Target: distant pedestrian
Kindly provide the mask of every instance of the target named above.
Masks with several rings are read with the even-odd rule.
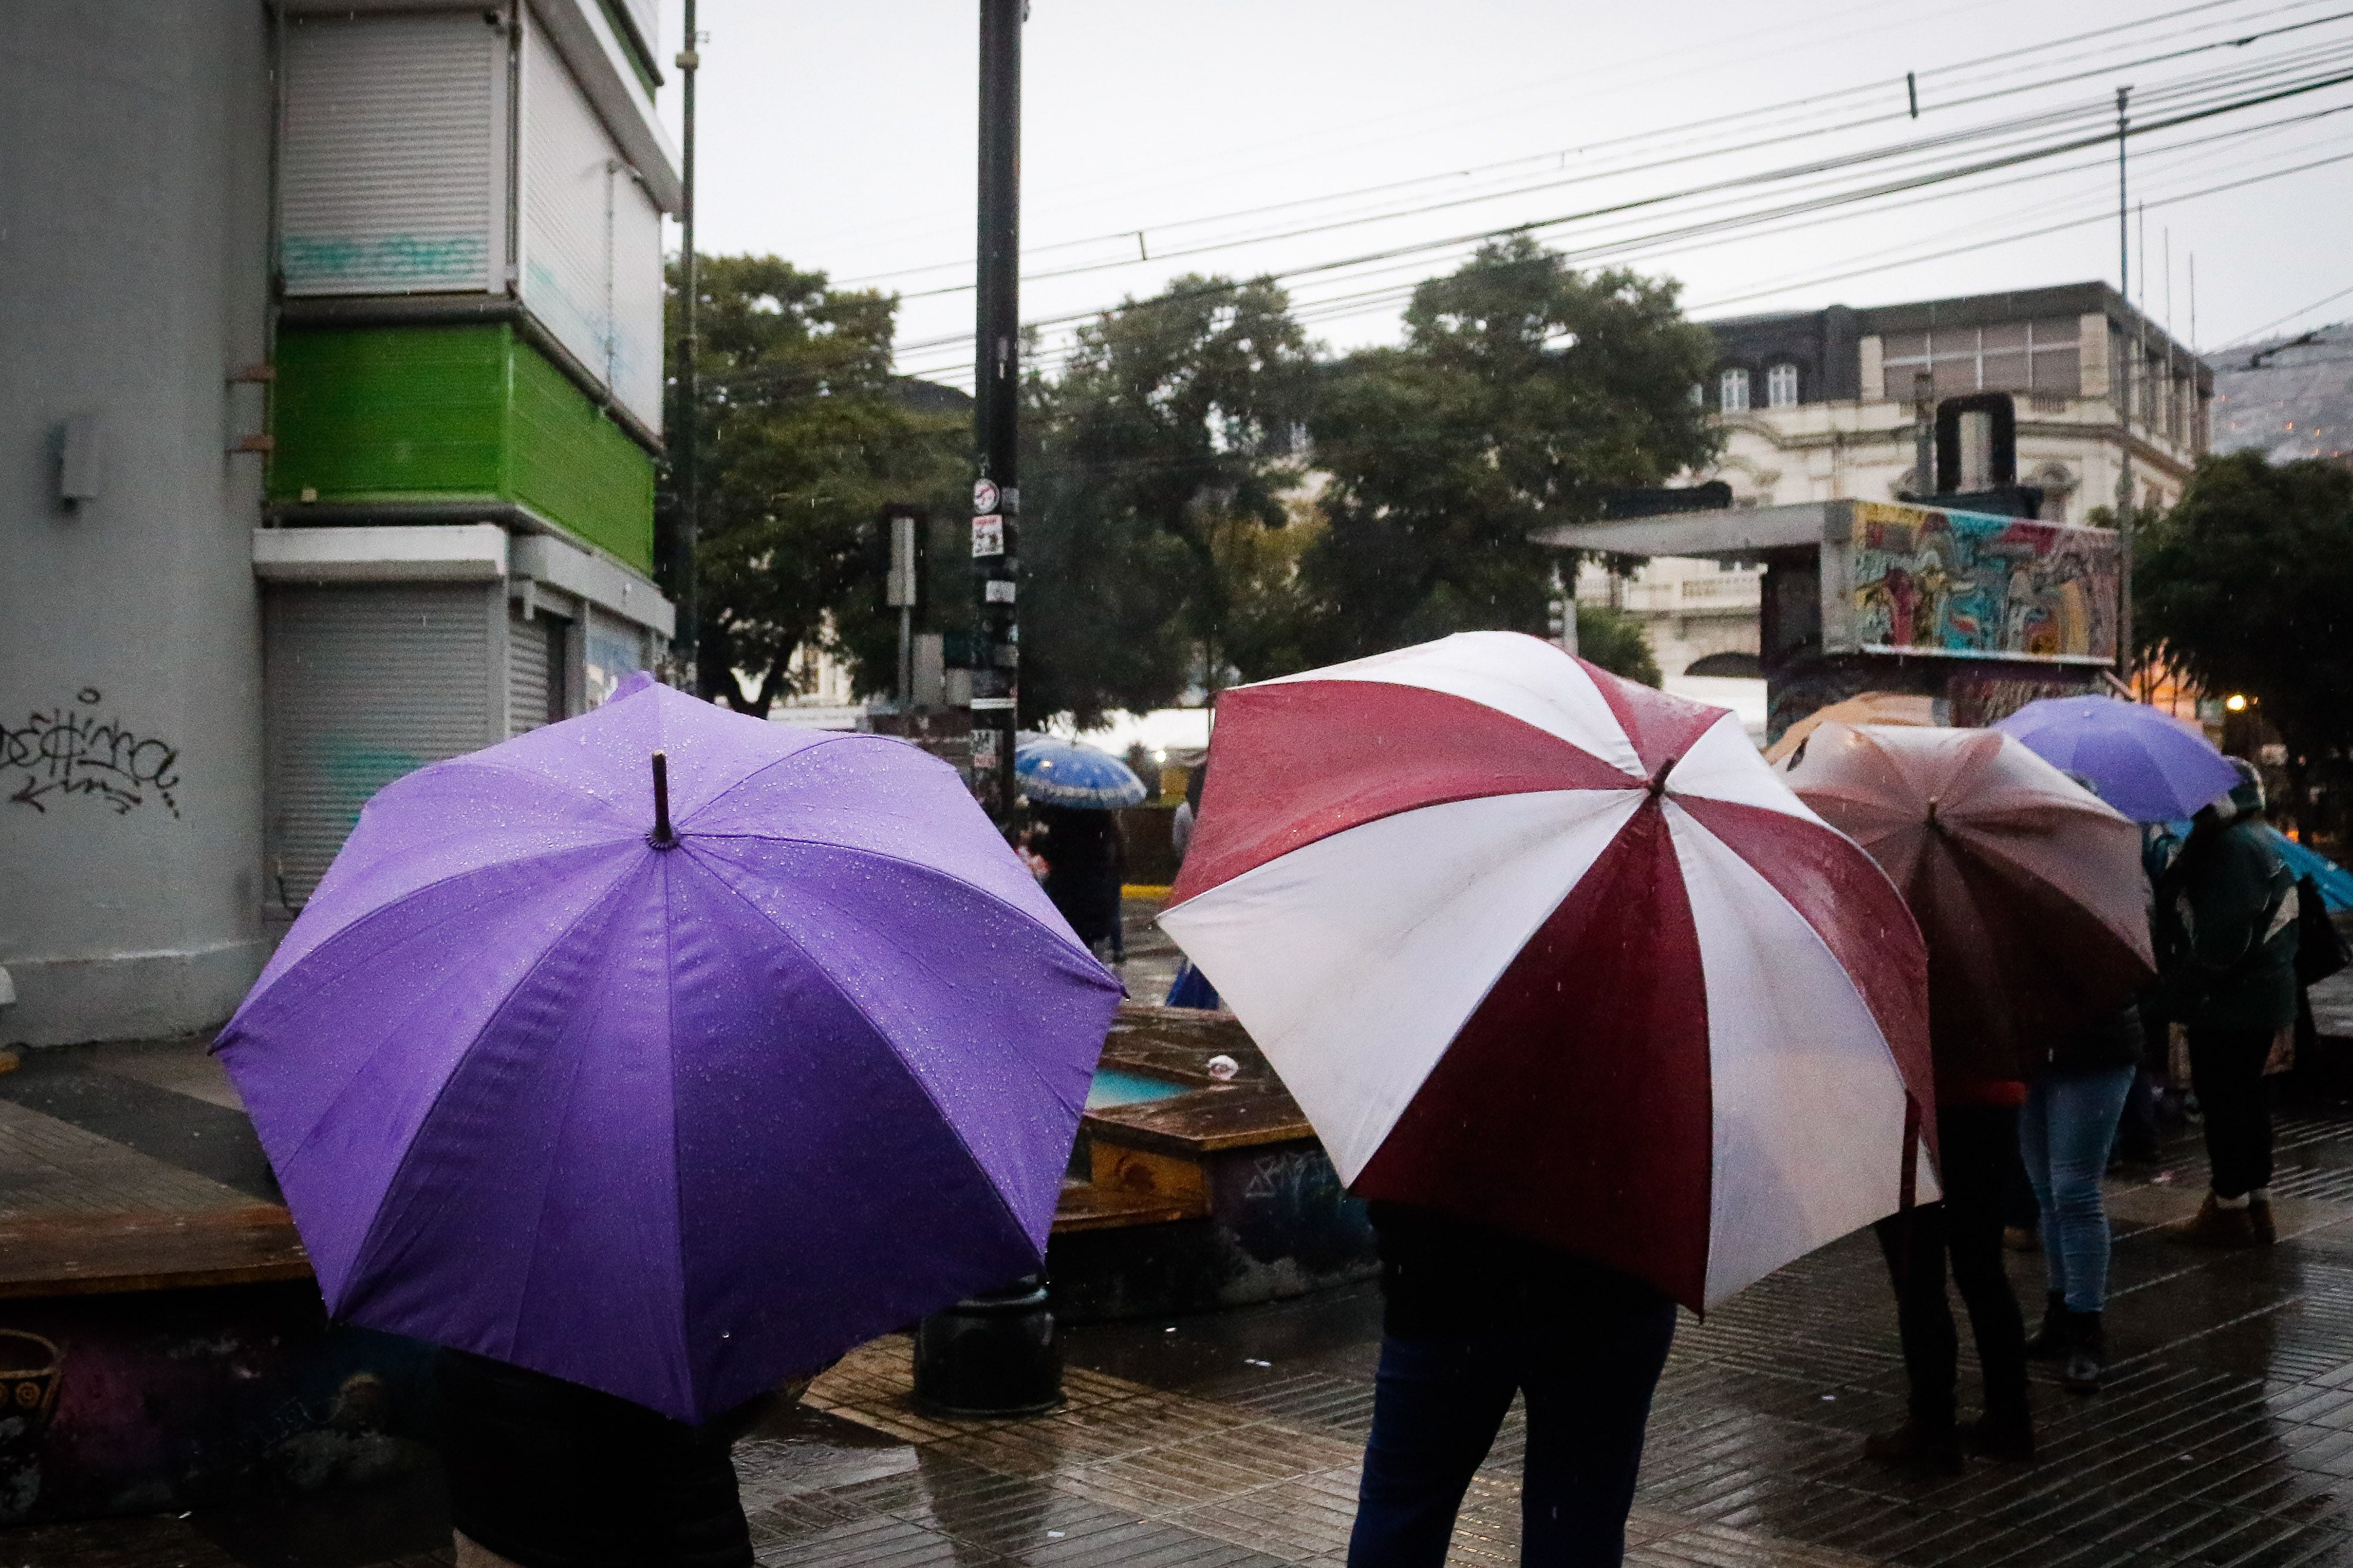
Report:
[[[439,1353],[438,1385],[444,1468],[448,1478],[458,1568],[749,1568],[754,1560],[730,1449],[776,1397],[765,1394],[701,1426],[690,1426],[614,1395],[483,1357],[446,1350]]]
[[[2295,881],[2262,827],[2264,805],[2260,777],[2252,765],[2234,758],[2241,778],[2229,795],[2197,812],[2190,833],[2157,889],[2158,951],[2168,1015],[2185,1026],[2193,1086],[2202,1111],[2212,1183],[2199,1215],[2174,1230],[2174,1239],[2197,1247],[2242,1247],[2270,1245],[2277,1237],[2269,1189],[2273,1168],[2273,1141],[2265,1072],[2276,1038],[2295,1024],[2297,1006],[2296,957],[2299,898]]]
[[[1445,1562],[1460,1504],[1516,1394],[1525,1395],[1527,1428],[1523,1470],[1521,1563],[1527,1568],[1614,1568],[1620,1561],[1652,1394],[1669,1349],[1676,1316],[1672,1300],[1649,1284],[1567,1252],[1422,1207],[1376,1200],[1369,1205],[1382,1262],[1384,1331],[1373,1417],[1346,1568],[1438,1568]]]
[[[2028,1344],[2029,1357],[2058,1361],[2065,1387],[2076,1392],[2096,1391],[2106,1373],[2107,1354],[2103,1315],[2112,1241],[2101,1186],[2126,1100],[2144,1055],[2141,1015],[2136,1002],[2052,1044],[2033,1074],[2021,1118],[2020,1142],[2040,1211],[2048,1292],[2044,1322]]]
[[[1124,846],[1115,813],[1107,810],[1042,805],[1034,809],[1033,846],[1040,847],[1049,868],[1042,886],[1051,901],[1092,951],[1113,963],[1124,962],[1122,898],[1125,866]]]
[[[1175,862],[1181,867],[1190,842],[1198,813],[1200,799],[1206,778],[1206,763],[1189,769],[1184,796],[1172,816],[1170,832],[1171,843]]]
[[[1171,818],[1171,844],[1176,864],[1181,868],[1193,836],[1207,772],[1206,762],[1189,771],[1184,797]],[[1220,1000],[1214,987],[1188,958],[1181,963],[1163,1005],[1214,1011],[1220,1006]]]

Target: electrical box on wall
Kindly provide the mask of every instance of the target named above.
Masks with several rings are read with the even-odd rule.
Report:
[[[69,508],[100,499],[102,490],[104,462],[103,426],[96,416],[82,416],[66,420],[51,431],[51,458],[57,494],[60,502]]]

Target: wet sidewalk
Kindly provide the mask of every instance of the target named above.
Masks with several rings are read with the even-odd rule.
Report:
[[[2038,1367],[2035,1397],[2044,1457],[2034,1466],[1975,1463],[1959,1478],[1906,1480],[1860,1460],[1861,1436],[1901,1418],[1903,1379],[1884,1273],[1868,1236],[1847,1239],[1762,1281],[1702,1323],[1685,1319],[1659,1394],[1633,1527],[1633,1562],[1651,1564],[2201,1565],[2353,1564],[2353,1116],[2303,1113],[2281,1121],[2280,1246],[2264,1254],[2201,1254],[2166,1242],[2156,1227],[2193,1209],[2205,1177],[2193,1136],[2177,1137],[2162,1171],[2110,1184],[2117,1228],[2115,1382],[2095,1397],[2068,1396]],[[907,1342],[891,1338],[862,1348],[737,1453],[761,1563],[804,1568],[1257,1568],[1342,1562],[1372,1395],[1379,1303],[1364,1289],[1213,1316],[1070,1328],[1069,1406],[1045,1418],[997,1424],[931,1422],[910,1407]],[[316,1500],[284,1510],[0,1532],[0,1564],[237,1564],[446,1563],[439,1487],[415,1479],[396,1490]],[[1516,1415],[1475,1485],[1455,1542],[1458,1564],[1516,1561]],[[2011,1258],[2022,1299],[2039,1299],[2038,1259]]]

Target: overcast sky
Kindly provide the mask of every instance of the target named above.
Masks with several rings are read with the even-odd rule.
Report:
[[[1064,316],[1152,291],[1185,270],[1253,273],[1312,268],[2049,111],[2048,122],[1893,159],[1565,224],[1540,235],[1558,248],[1612,242],[2099,133],[2112,125],[2114,88],[2132,83],[2147,119],[2353,72],[2353,20],[2328,21],[2337,0],[1957,0],[1785,5],[1349,0],[1036,0],[1024,38],[1024,319]],[[701,0],[701,243],[705,253],[763,252],[902,293],[902,368],[970,384],[977,0]],[[1655,239],[1646,252],[1607,259],[1680,279],[1694,316],[1880,303],[2116,277],[2114,142],[1962,181],[1779,221],[1787,231]],[[2353,81],[2135,139],[2133,195],[2148,203],[2135,290],[2150,314],[2190,338],[2189,258],[2196,255],[2196,340],[2208,349],[2242,338],[2353,283]],[[1399,302],[1381,293],[1455,265],[1459,245],[1303,274],[1288,281],[1314,334],[1337,349],[1393,338]],[[666,0],[664,108],[676,128],[679,0]],[[1937,258],[1928,253],[2080,219],[2079,227]],[[2346,160],[2211,195],[2169,199],[2334,157]],[[2353,294],[2290,324],[2353,317]],[[1921,117],[1908,118],[1905,72],[1918,72]]]

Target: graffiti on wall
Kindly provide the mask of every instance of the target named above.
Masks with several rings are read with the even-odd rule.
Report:
[[[121,816],[153,801],[176,817],[181,816],[174,793],[179,784],[177,748],[161,739],[142,736],[96,710],[103,697],[96,688],[84,688],[72,703],[30,713],[20,727],[0,724],[0,773],[17,774],[7,799],[46,814],[51,802],[79,795],[99,796]],[[11,781],[0,775],[0,788]]]
[[[1857,641],[1864,649],[1978,657],[2109,660],[2115,656],[2119,566],[2116,535],[2107,530],[1863,501],[1854,506],[1852,576]]]

